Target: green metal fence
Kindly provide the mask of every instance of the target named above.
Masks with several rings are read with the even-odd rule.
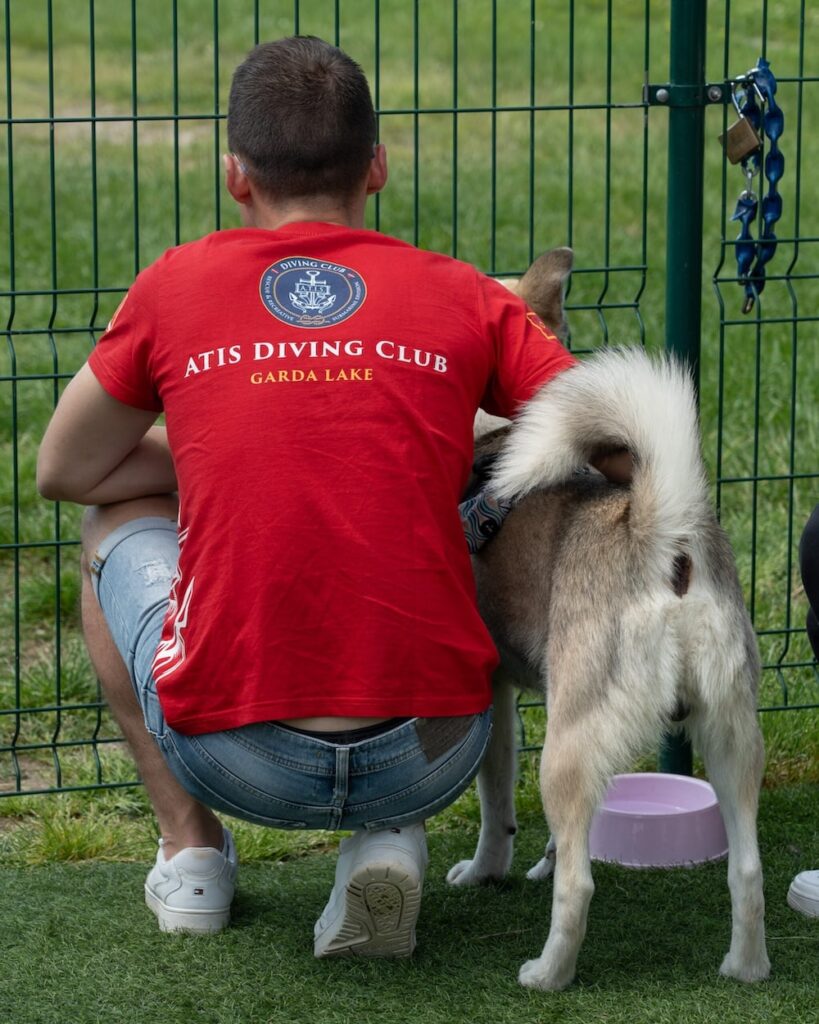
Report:
[[[37,497],[33,480],[37,443],[61,388],[84,360],[136,272],[172,244],[239,222],[220,185],[226,96],[231,70],[255,42],[297,31],[335,40],[361,62],[370,78],[390,159],[391,183],[369,212],[371,226],[469,261],[498,276],[518,275],[542,249],[569,243],[577,255],[568,303],[576,351],[611,343],[695,345],[698,340],[704,443],[723,520],[732,538],[766,664],[761,709],[819,708],[817,674],[802,633],[804,610],[793,559],[801,525],[818,498],[819,346],[815,336],[819,295],[819,202],[813,173],[819,148],[819,76],[819,14],[804,1],[585,0],[212,0],[210,6],[188,0],[5,0],[0,36],[4,64],[0,90],[0,309],[5,344],[0,363],[0,795],[133,784],[133,770],[100,696],[79,635],[78,509],[52,506]],[[724,83],[750,68],[761,54],[770,59],[786,116],[784,210],[766,292],[746,316],[734,266],[735,226],[728,220],[743,180],[724,160],[717,138],[730,114],[725,95],[709,95],[706,83]],[[815,737],[816,711],[808,711],[790,731]],[[701,62],[704,81],[676,87]],[[534,712],[523,711],[529,739],[539,729]],[[673,7],[677,48],[669,57]],[[688,142],[673,127],[688,121]],[[665,105],[657,93],[671,85]]]

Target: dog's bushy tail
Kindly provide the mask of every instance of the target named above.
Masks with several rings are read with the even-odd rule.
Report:
[[[699,449],[697,408],[693,382],[683,367],[670,356],[650,356],[641,348],[606,349],[559,375],[532,398],[514,424],[492,474],[492,486],[499,496],[508,499],[519,497],[538,487],[564,482],[602,448],[626,446],[634,455],[635,471],[631,487],[630,526],[632,533],[661,546],[672,557],[689,547],[709,507],[706,477]]]

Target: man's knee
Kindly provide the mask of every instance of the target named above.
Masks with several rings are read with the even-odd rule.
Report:
[[[799,553],[800,569],[803,582],[808,599],[815,612],[819,611],[819,504],[814,509],[806,524],[800,540]]]
[[[816,505],[804,527],[800,542],[800,557],[802,564],[819,564],[819,505]]]

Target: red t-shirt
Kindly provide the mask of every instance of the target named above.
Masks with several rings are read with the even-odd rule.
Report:
[[[422,251],[377,232],[303,222],[277,230],[241,229],[222,231],[169,251],[140,274],[88,362],[107,393],[126,404],[165,413],[181,498],[179,564],[153,672],[168,724],[185,733],[209,732],[260,721],[323,715],[366,717],[461,715],[480,712],[491,702],[490,676],[498,657],[476,607],[471,567],[457,509],[472,461],[472,422],[477,407],[508,417],[545,381],[575,361],[521,300],[465,263]]]

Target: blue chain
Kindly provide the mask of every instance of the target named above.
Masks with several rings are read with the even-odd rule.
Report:
[[[756,67],[736,81],[735,97],[740,114],[748,120],[761,138],[763,132],[770,144],[764,162],[764,175],[768,183],[768,190],[761,202],[762,229],[758,241],[754,241],[751,227],[757,216],[758,203],[756,195],[751,187],[753,178],[760,172],[761,149],[756,150],[741,160],[748,185],[739,198],[731,220],[740,222],[740,232],[737,237],[736,254],[739,283],[744,287],[745,301],[741,310],[746,314],[752,310],[756,298],[765,288],[765,267],[776,251],[775,225],[782,215],[782,198],[777,189],[784,171],[784,155],[779,151],[778,141],[784,129],[784,115],[774,98],[778,86],[766,59],[760,58]],[[763,112],[760,102],[766,108]]]

